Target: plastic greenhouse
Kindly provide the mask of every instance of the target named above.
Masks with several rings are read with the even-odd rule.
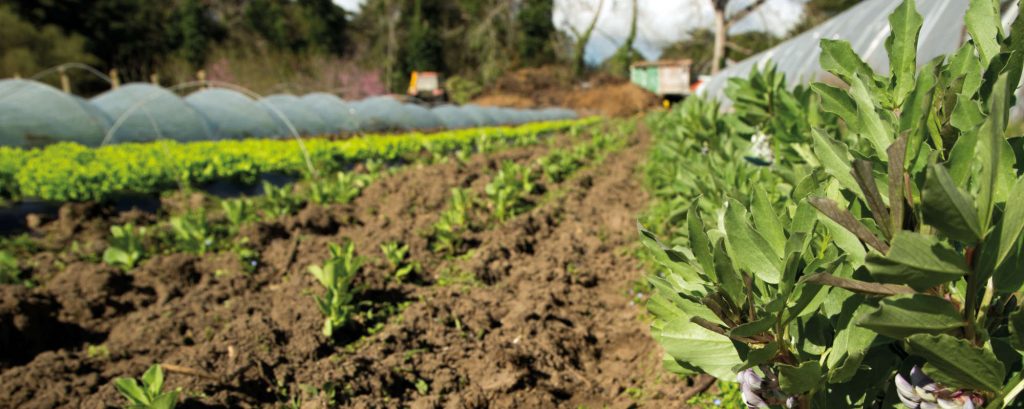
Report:
[[[213,137],[217,139],[256,137],[285,136],[289,135],[288,130],[279,126],[279,122],[258,102],[236,91],[219,88],[211,88],[192,93],[185,98],[186,103],[205,117],[210,126]]]
[[[392,129],[402,129],[402,125],[396,117],[402,112],[402,104],[393,98],[385,96],[378,96],[369,98],[352,103],[352,108],[354,109],[356,117],[359,118],[360,130],[365,131],[380,131]]]
[[[197,112],[177,95],[161,87],[144,83],[131,83],[96,96],[89,102],[112,119],[112,133],[107,143],[113,143],[131,141],[146,141],[165,138],[181,141],[206,140],[212,137],[209,126],[203,116]]]
[[[98,146],[102,141],[112,121],[104,113],[81,98],[66,94],[48,85],[31,80],[9,79],[0,81],[0,145],[9,146],[30,147],[41,146],[57,142],[68,141],[90,146]]]
[[[441,105],[432,109],[433,112],[447,129],[459,129],[477,126],[475,119],[468,113],[459,107],[452,105]]]
[[[401,104],[402,110],[396,118],[399,123],[401,128],[407,130],[425,130],[438,129],[444,127],[443,123],[435,114],[432,110],[413,104]]]
[[[293,95],[283,94],[278,94],[261,98],[260,105],[278,124],[279,128],[288,130],[288,124],[273,110],[275,109],[286,117],[290,123],[300,135],[316,135],[336,132],[338,129],[328,126],[320,116],[314,111],[307,108],[303,100]]]
[[[359,130],[359,122],[351,105],[335,95],[326,93],[311,93],[300,98],[301,102],[305,109],[318,115],[326,126],[333,132],[344,131],[350,132]]]
[[[772,48],[726,68],[703,85],[697,92],[702,95],[718,99],[728,106],[724,91],[729,78],[747,76],[754,67],[763,67],[769,63],[775,63],[780,73],[785,73],[789,86],[814,81],[829,81],[831,76],[820,68],[819,60],[820,52],[819,43],[822,38],[846,40],[850,42],[854,51],[859,55],[877,72],[888,73],[888,59],[884,44],[890,32],[888,17],[901,2],[892,0],[866,0],[820,25],[809,30]],[[928,0],[915,3],[924,20],[919,39],[918,64],[922,65],[939,56],[953,52],[967,39],[963,20],[969,0]],[[1003,25],[1007,27],[1017,14],[1016,2],[1003,1],[1010,6],[1003,14]]]

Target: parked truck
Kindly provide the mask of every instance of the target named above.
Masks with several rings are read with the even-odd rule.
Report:
[[[665,106],[682,99],[691,93],[691,70],[692,61],[687,59],[681,60],[664,60],[649,62],[640,62],[632,64],[630,68],[630,78],[633,83],[661,97]]]

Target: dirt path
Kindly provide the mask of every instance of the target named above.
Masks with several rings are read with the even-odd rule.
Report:
[[[180,407],[279,407],[290,402],[302,407],[415,408],[680,407],[677,398],[687,387],[661,370],[661,357],[629,289],[644,273],[632,254],[636,241],[635,218],[648,200],[637,168],[645,159],[648,138],[643,128],[628,146],[559,185],[549,187],[545,201],[528,213],[470,238],[480,246],[453,261],[431,253],[426,235],[454,186],[479,190],[503,159],[529,163],[548,150],[539,146],[474,157],[465,167],[454,163],[414,167],[376,181],[351,206],[311,207],[271,223],[261,222],[243,232],[262,255],[254,274],[217,273],[234,262],[228,255],[159,254],[128,275],[101,265],[80,262],[42,273],[53,278],[32,292],[15,286],[0,286],[0,336],[14,336],[14,341],[45,346],[22,362],[0,361],[0,407],[113,407],[123,402],[109,383],[115,376],[137,375],[154,362],[183,366],[195,373],[168,375],[168,387],[181,388],[187,399]],[[326,243],[353,239],[360,255],[369,257],[360,284],[366,288],[359,307],[372,313],[351,325],[336,346],[326,342],[319,330],[323,319],[310,297],[319,290],[305,269],[326,257]],[[411,282],[394,283],[380,258],[379,245],[396,240],[410,245],[410,255],[427,268]],[[107,219],[81,221],[88,225],[110,223]],[[61,333],[62,342],[40,340]],[[439,277],[460,278],[445,286]],[[18,328],[2,327],[12,317]]]

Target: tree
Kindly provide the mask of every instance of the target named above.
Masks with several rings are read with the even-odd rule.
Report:
[[[179,20],[181,39],[181,50],[185,59],[195,69],[203,67],[205,63],[210,41],[207,35],[209,31],[206,21],[206,15],[207,11],[201,3],[197,0],[184,0],[181,7]]]
[[[79,62],[87,64],[96,64],[98,59],[85,51],[85,38],[78,34],[66,35],[56,25],[45,25],[39,28],[22,19],[6,6],[0,6],[0,78],[10,77],[17,74],[27,77],[49,67],[68,62]]]
[[[575,27],[569,26],[570,30],[572,30],[576,38],[576,42],[574,48],[572,61],[574,74],[577,78],[582,76],[585,70],[585,53],[586,47],[595,29],[603,8],[604,0],[600,0],[597,8],[595,11],[591,21],[585,30],[581,34]]]
[[[414,11],[408,23],[408,31],[402,48],[403,52],[406,71],[434,71],[443,69],[442,54],[442,43],[423,14],[421,0],[415,0]]]
[[[638,12],[638,0],[632,0],[632,17],[630,31],[624,42],[610,58],[606,64],[608,71],[615,76],[624,77],[629,76],[629,66],[639,57],[639,53],[634,49],[634,44],[637,36]]]
[[[555,58],[552,42],[552,37],[556,30],[552,20],[553,8],[553,0],[525,0],[522,5],[517,17],[520,38],[518,48],[520,62],[527,65],[540,65],[552,62]]]
[[[304,8],[309,27],[307,34],[307,41],[313,46],[333,55],[341,55],[345,53],[348,47],[347,30],[348,19],[346,11],[329,0],[300,0],[299,4]]]
[[[731,0],[710,0],[714,13],[714,31],[715,35],[711,69],[711,75],[717,74],[721,66],[725,56],[727,37],[727,33],[733,24],[742,20],[759,7],[764,4],[766,0],[753,0],[750,4],[738,11],[727,16],[727,10]]]

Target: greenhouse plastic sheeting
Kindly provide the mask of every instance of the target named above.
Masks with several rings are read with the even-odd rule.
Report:
[[[181,141],[204,140],[211,139],[210,129],[204,117],[187,104],[177,95],[161,87],[145,83],[131,83],[106,92],[95,97],[89,102],[105,113],[112,121],[111,133],[106,143],[114,143],[130,141],[146,141],[165,138]]]
[[[262,98],[259,102],[261,107],[278,123],[279,128],[291,130],[290,125],[301,135],[316,135],[336,132],[339,130],[328,126],[324,121],[315,111],[308,109],[303,100],[293,95],[285,94],[277,94]]]
[[[219,139],[252,137],[291,136],[289,131],[281,128],[278,124],[259,103],[240,93],[232,90],[217,88],[211,88],[192,93],[185,98],[186,103],[206,118],[214,138]]]
[[[102,141],[110,125],[110,119],[104,113],[81,98],[66,94],[48,85],[31,80],[9,79],[0,81],[0,145],[19,147],[35,147],[63,141],[70,141],[89,146],[98,146]]]
[[[473,127],[478,125],[475,119],[468,113],[460,107],[452,105],[443,105],[432,108],[432,111],[442,123],[445,128],[452,129],[460,129]]]
[[[401,129],[401,124],[396,117],[402,112],[402,104],[393,98],[385,96],[378,96],[369,98],[359,101],[353,102],[351,107],[355,110],[355,114],[359,121],[359,127],[361,131],[381,131],[395,129]]]
[[[396,119],[401,129],[408,130],[430,130],[439,129],[444,126],[442,122],[431,110],[415,104],[407,104],[402,104],[402,109]]]
[[[888,60],[884,43],[890,32],[888,17],[901,2],[893,0],[866,0],[820,25],[774,47],[726,68],[706,82],[697,92],[701,95],[716,98],[728,105],[724,92],[728,79],[734,77],[746,77],[754,67],[762,68],[770,62],[775,64],[780,72],[785,74],[790,86],[818,80],[827,80],[831,75],[820,69],[819,58],[820,52],[819,43],[822,38],[845,40],[850,42],[854,51],[877,72],[888,73]],[[963,20],[969,0],[928,0],[915,3],[924,20],[920,35],[917,64],[922,65],[934,58],[954,51],[965,41]]]
[[[324,93],[311,93],[300,98],[306,109],[317,114],[329,129],[333,132],[353,132],[359,130],[359,123],[354,108],[347,102],[332,94]]]

